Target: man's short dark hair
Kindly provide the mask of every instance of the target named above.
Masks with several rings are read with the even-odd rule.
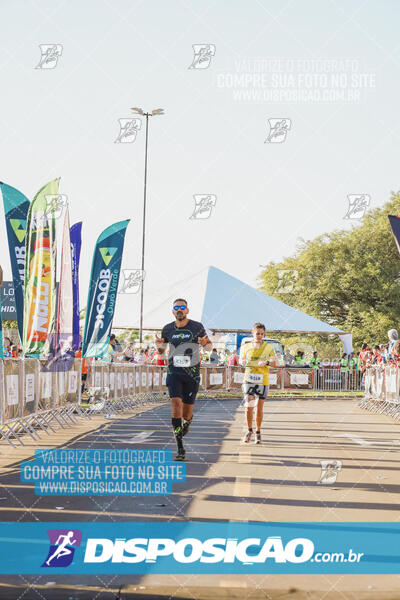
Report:
[[[264,324],[260,322],[258,322],[253,325],[253,330],[256,329],[263,329],[265,331],[266,329]]]
[[[184,302],[186,305],[187,307],[188,303],[187,300],[186,300],[182,298],[178,298],[174,300],[173,304],[175,305],[176,303],[180,301],[180,302]]]

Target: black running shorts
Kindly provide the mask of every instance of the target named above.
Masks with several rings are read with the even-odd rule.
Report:
[[[166,383],[169,393],[170,398],[178,397],[181,398],[183,403],[193,405],[199,388],[199,379],[189,377],[185,374],[171,373],[167,374]]]

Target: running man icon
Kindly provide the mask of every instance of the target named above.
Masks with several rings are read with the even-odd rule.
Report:
[[[50,546],[47,558],[41,567],[65,567],[71,564],[73,560],[75,550],[74,546],[79,548],[82,538],[82,532],[79,530],[65,530],[60,529],[56,530],[47,530],[50,540]]]
[[[50,566],[50,562],[57,557],[61,558],[63,556],[67,555],[72,554],[71,549],[67,548],[67,545],[73,545],[78,540],[71,539],[74,535],[73,531],[69,531],[67,535],[60,535],[56,542],[57,548],[53,554],[46,562],[47,565]],[[60,540],[64,540],[61,542],[60,544]]]

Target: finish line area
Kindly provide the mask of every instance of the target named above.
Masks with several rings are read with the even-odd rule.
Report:
[[[396,520],[400,498],[398,474],[400,442],[397,424],[387,416],[363,411],[353,399],[279,399],[272,396],[265,402],[261,445],[241,444],[244,428],[244,409],[238,398],[198,398],[195,407],[195,418],[185,441],[187,451],[186,481],[174,484],[172,494],[163,496],[35,496],[33,485],[20,482],[19,463],[33,457],[34,450],[42,447],[77,449],[175,449],[171,431],[169,402],[162,402],[110,419],[100,415],[38,441],[27,439],[25,446],[12,449],[3,441],[0,447],[0,463],[3,468],[0,508],[1,521],[44,521],[121,522],[125,521],[256,522],[387,522]],[[351,598],[354,591],[362,598],[395,598],[389,594],[398,587],[398,575],[206,575],[117,575],[111,576],[79,575],[64,576],[47,573],[43,575],[0,575],[0,598],[11,598],[14,585],[16,597],[30,584],[38,589],[53,582],[52,598],[63,598],[61,588],[75,591],[64,597],[93,598],[97,589],[100,598],[114,598],[111,591],[122,585],[121,597],[167,597],[198,598],[229,597],[269,597],[256,594],[269,590],[282,594],[292,588],[291,598],[318,598],[323,596],[301,596],[301,590],[324,590],[328,599],[338,597]],[[189,595],[191,587],[196,588],[196,595]],[[214,596],[207,596],[212,587]],[[149,587],[152,595],[145,596]]]

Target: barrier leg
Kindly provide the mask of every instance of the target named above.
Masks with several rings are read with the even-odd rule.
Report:
[[[2,436],[13,448],[17,448],[17,447],[11,440],[7,434],[4,430],[4,425],[2,425],[0,429],[0,436]]]
[[[21,418],[17,421],[19,425],[26,433],[30,435],[33,440],[35,441],[41,437],[25,423],[23,418]]]
[[[18,441],[20,444],[24,446],[25,445],[18,434],[14,429],[12,426],[11,422],[7,422],[6,426],[8,427],[14,436]]]

